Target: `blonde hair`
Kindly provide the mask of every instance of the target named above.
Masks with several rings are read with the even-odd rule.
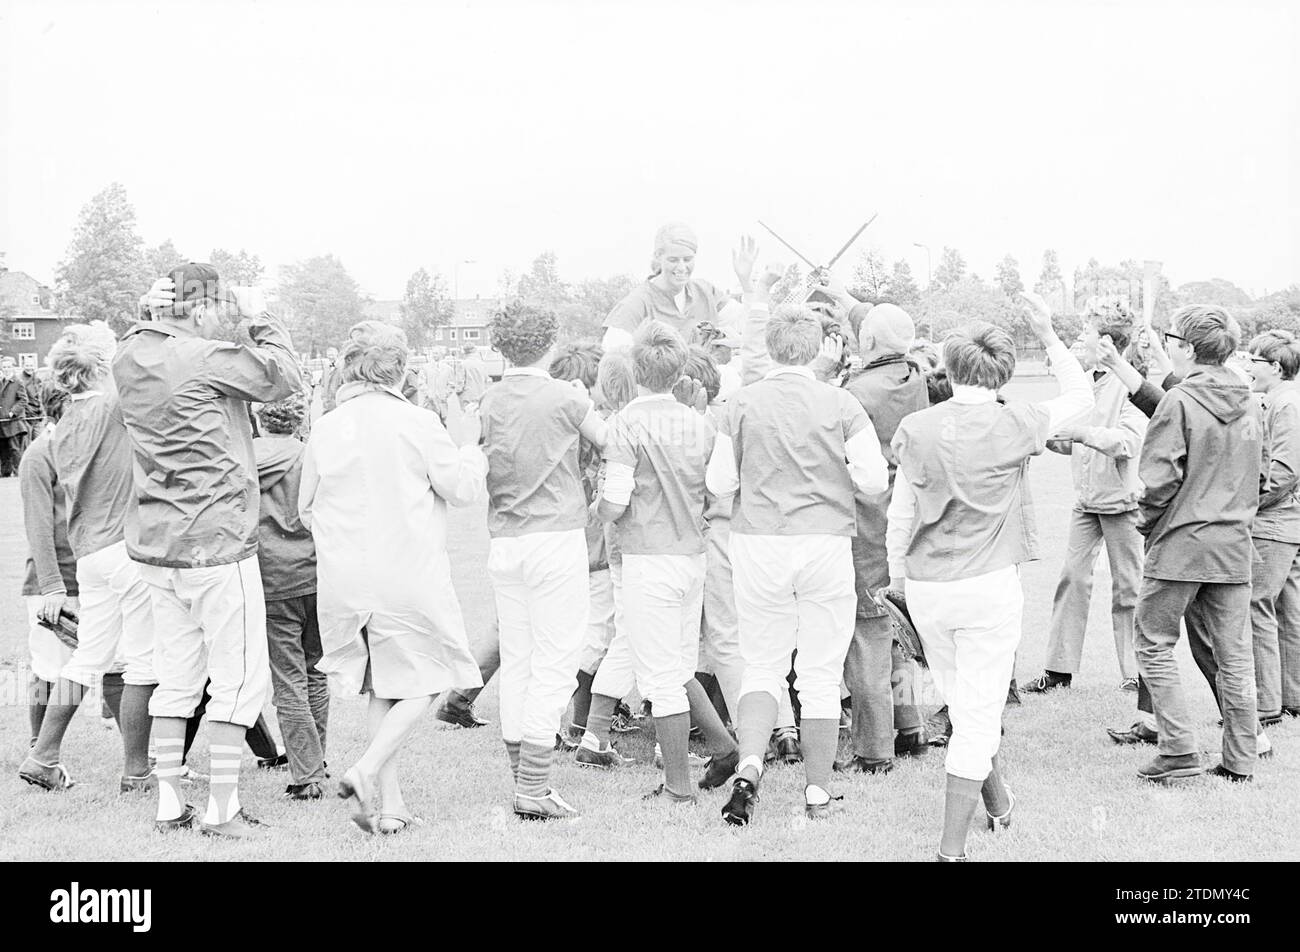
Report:
[[[1195,363],[1211,365],[1221,365],[1236,352],[1241,336],[1240,325],[1222,307],[1211,305],[1192,305],[1180,309],[1171,317],[1171,324],[1193,349]]]
[[[52,347],[47,358],[54,380],[72,395],[87,391],[109,376],[116,349],[116,338],[105,322],[95,321],[88,324],[69,325]]]
[[[953,385],[969,385],[997,391],[1012,379],[1016,363],[1015,343],[1007,332],[987,322],[977,321],[964,329],[953,332],[945,341],[943,347],[943,362]]]
[[[781,365],[796,366],[809,364],[819,354],[823,341],[823,327],[819,317],[811,308],[795,305],[781,305],[773,313],[766,328],[765,341],[767,350],[772,359]]]
[[[349,332],[349,341],[340,349],[341,371],[341,382],[364,382],[386,387],[399,387],[403,381],[409,356],[406,336],[400,328],[379,321],[367,320],[354,325]]]
[[[655,393],[668,393],[681,377],[689,352],[687,346],[680,335],[668,325],[660,321],[650,320],[645,323],[636,334],[631,350],[636,382]]]

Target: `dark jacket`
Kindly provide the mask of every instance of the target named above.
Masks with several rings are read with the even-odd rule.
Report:
[[[1146,578],[1217,583],[1250,583],[1253,551],[1251,528],[1258,502],[1263,456],[1263,429],[1259,407],[1249,387],[1229,368],[1200,365],[1164,396],[1152,416],[1143,447],[1139,473],[1145,489],[1139,505],[1139,531],[1147,537],[1144,573]]]
[[[19,475],[24,527],[28,543],[25,578],[22,591],[23,596],[51,594],[61,591],[75,597],[79,592],[76,580],[76,561],[68,541],[65,497],[54,466],[52,450],[52,432],[48,431],[36,437],[23,457],[19,469]]]
[[[131,559],[147,564],[180,568],[233,563],[250,557],[257,551],[258,485],[247,403],[281,401],[301,388],[301,372],[288,334],[279,322],[263,315],[247,325],[253,346],[203,339],[187,327],[167,320],[140,323],[121,340],[112,369],[134,451],[134,484],[139,503],[138,520],[128,520],[126,539]]]
[[[255,437],[253,445],[260,486],[259,547],[259,564],[266,600],[293,598],[316,593],[316,556],[311,532],[299,521],[298,496],[305,445],[291,436]]]
[[[883,614],[872,599],[872,592],[889,584],[889,571],[885,542],[887,511],[897,468],[897,461],[891,442],[902,419],[907,415],[929,407],[928,390],[924,375],[918,366],[901,355],[892,355],[873,361],[843,385],[862,405],[875,428],[888,467],[889,489],[876,496],[856,496],[857,534],[852,544],[857,594],[857,617],[877,617]]]
[[[30,430],[25,417],[37,415],[39,411],[29,403],[28,392],[21,378],[16,375],[12,380],[0,380],[0,437],[9,438],[25,434]]]

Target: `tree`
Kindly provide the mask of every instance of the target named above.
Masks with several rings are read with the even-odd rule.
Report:
[[[289,330],[297,349],[316,355],[330,346],[336,346],[343,341],[350,327],[361,319],[365,301],[355,280],[349,275],[341,261],[332,255],[323,255],[281,268],[280,297]]]
[[[1018,262],[1012,255],[1008,254],[996,265],[996,279],[998,285],[1010,300],[1017,301],[1020,293],[1024,291],[1024,286],[1018,268]]]
[[[1032,336],[1023,318],[1023,309],[1019,304],[1009,301],[999,288],[984,282],[973,276],[967,276],[948,289],[923,292],[911,313],[918,327],[928,326],[932,339],[940,339],[949,331],[965,326],[974,321],[986,321],[1007,330],[1022,347],[1028,345]]]
[[[565,338],[572,340],[592,339],[601,340],[604,321],[616,304],[624,298],[638,283],[626,274],[604,279],[586,279],[577,289],[576,302],[580,309],[573,314],[573,318],[564,328]]]
[[[241,248],[238,253],[233,254],[223,249],[216,248],[211,251],[208,262],[215,268],[223,281],[231,285],[250,286],[257,285],[261,280],[265,271],[258,255],[251,255]]]
[[[531,304],[545,306],[557,311],[572,301],[570,290],[560,277],[558,269],[558,260],[555,252],[547,250],[541,253],[533,261],[529,271],[519,277],[516,292],[521,299]]]
[[[889,298],[889,276],[882,255],[874,249],[868,249],[861,252],[854,270],[851,283],[848,288],[851,292],[865,300],[876,304]]]
[[[1064,279],[1060,270],[1057,252],[1051,248],[1044,251],[1042,268],[1035,289],[1052,285]]]
[[[119,335],[134,321],[139,296],[145,289],[145,264],[141,240],[135,229],[135,213],[122,184],[112,183],[83,206],[64,260],[56,270],[56,289],[60,310],[83,321],[104,320]]]
[[[942,251],[940,262],[933,275],[933,282],[935,289],[942,292],[952,290],[966,276],[966,264],[963,258],[956,249],[945,246]]]
[[[179,265],[185,263],[187,259],[176,249],[170,237],[159,245],[145,249],[144,255],[146,275],[149,281],[168,274]]]
[[[1175,292],[1181,305],[1196,304],[1218,305],[1228,308],[1249,306],[1252,302],[1249,294],[1231,282],[1217,277],[1206,281],[1189,282],[1182,285]]]
[[[920,292],[913,278],[910,267],[907,261],[901,259],[894,262],[893,269],[888,281],[889,293],[889,300],[901,307],[908,308],[914,307],[920,300]]]
[[[408,279],[403,299],[399,307],[402,325],[412,349],[421,350],[429,345],[434,329],[449,323],[454,313],[454,305],[450,300],[445,280],[441,274],[436,272],[432,276],[425,268],[420,268]]]

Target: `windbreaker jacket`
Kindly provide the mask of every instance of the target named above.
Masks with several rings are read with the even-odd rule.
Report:
[[[255,437],[253,446],[260,486],[259,545],[259,565],[266,600],[294,598],[316,593],[316,554],[311,532],[302,524],[298,509],[299,486],[301,478],[304,444],[292,436]]]
[[[1147,416],[1128,399],[1127,387],[1110,373],[1105,373],[1093,380],[1094,408],[1081,422],[1084,432],[1084,440],[1069,445],[1073,483],[1077,496],[1076,508],[1087,513],[1112,514],[1135,510],[1143,489],[1138,474],[1140,453],[1147,426]]]
[[[1260,412],[1249,387],[1229,368],[1200,365],[1163,397],[1151,418],[1141,456],[1140,477],[1145,488],[1140,504],[1138,529],[1146,538],[1145,578],[1232,584],[1250,582],[1253,551],[1251,528],[1257,507],[1263,459],[1263,430]]]
[[[1297,499],[1297,489],[1300,482],[1300,387],[1294,382],[1287,382],[1269,394],[1264,419],[1267,464],[1252,534],[1254,538],[1290,543],[1300,543],[1300,503]]]
[[[130,558],[146,564],[182,568],[238,562],[257,553],[259,490],[247,403],[281,401],[301,388],[301,372],[288,335],[280,323],[263,314],[247,324],[253,346],[203,339],[188,327],[169,321],[139,322],[120,342],[112,369],[134,454],[134,485],[139,503],[139,519],[128,521],[126,539]]]

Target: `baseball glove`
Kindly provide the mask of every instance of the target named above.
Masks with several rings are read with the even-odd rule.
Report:
[[[924,667],[928,667],[923,645],[909,613],[905,596],[902,592],[884,587],[876,593],[875,600],[880,607],[888,613],[892,624],[894,639],[899,646],[902,653],[908,660],[913,660]]]

